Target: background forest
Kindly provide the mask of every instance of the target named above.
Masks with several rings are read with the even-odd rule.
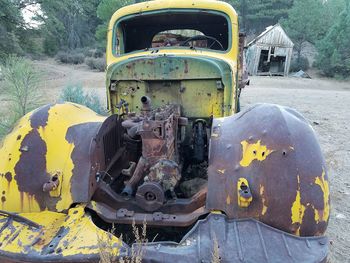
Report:
[[[103,54],[106,41],[107,24],[113,13],[120,7],[133,3],[138,0],[44,0],[0,0],[0,59],[9,54],[25,55],[35,59],[45,56],[55,56],[59,62],[77,64],[84,62],[94,69],[104,70]],[[280,22],[295,43],[296,57],[296,68],[306,69],[308,63],[301,54],[307,43],[315,46],[318,54],[313,66],[318,67],[326,76],[335,77],[348,77],[350,72],[350,12],[349,1],[343,0],[225,0],[236,9],[240,16],[241,31],[247,32],[248,37],[257,35],[270,25]]]

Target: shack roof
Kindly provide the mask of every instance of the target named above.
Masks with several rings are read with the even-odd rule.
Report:
[[[267,27],[265,31],[263,32],[257,37],[249,43],[248,42],[248,47],[253,45],[256,44],[270,46],[275,46],[289,48],[293,48],[294,44],[280,24],[275,24],[277,25]]]

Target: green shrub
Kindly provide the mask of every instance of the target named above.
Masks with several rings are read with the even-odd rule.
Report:
[[[71,63],[74,64],[80,64],[84,63],[85,59],[85,56],[81,53],[72,53],[70,59],[71,57]]]
[[[1,72],[1,77],[2,81],[0,89],[0,93],[3,99],[8,102],[6,105],[6,110],[1,113],[0,118],[0,137],[8,133],[11,129],[16,121],[30,111],[41,105],[42,97],[39,88],[40,74],[35,68],[32,62],[25,58],[14,56],[9,56],[1,66],[0,64]]]
[[[84,52],[85,57],[100,58],[104,56],[104,51],[102,49],[96,48],[94,49],[86,49]]]
[[[105,58],[94,58],[90,57],[85,59],[85,62],[91,69],[100,71],[101,72],[105,71],[106,67],[106,63]]]
[[[0,114],[0,140],[11,131],[18,119],[20,119],[21,116],[16,112],[12,111],[8,111]]]
[[[68,51],[70,52],[63,51],[59,51],[56,55],[56,60],[62,63],[67,64],[80,64],[84,63],[85,58],[84,54],[76,51]]]
[[[100,114],[105,114],[106,112],[103,107],[100,100],[99,96],[95,93],[95,91],[88,92],[84,92],[84,91],[81,85],[74,85],[70,84],[65,87],[62,91],[60,96],[60,100],[71,102],[83,105],[91,109],[97,113]]]
[[[58,61],[62,63],[63,63],[67,64],[68,62],[68,53],[63,51],[60,51],[56,54],[55,59]]]
[[[7,102],[8,100],[10,104],[9,108],[16,112],[21,116],[25,115],[27,113],[40,105],[41,97],[39,89],[40,73],[36,69],[31,61],[27,59],[21,57],[13,56],[9,56],[1,67],[1,73],[3,80],[1,88],[1,94]]]
[[[309,69],[309,62],[307,58],[305,57],[300,57],[299,61],[298,58],[293,58],[291,62],[290,71],[293,72],[297,72],[301,70],[306,71]]]

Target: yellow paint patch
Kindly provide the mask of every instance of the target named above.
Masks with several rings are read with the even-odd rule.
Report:
[[[298,223],[299,225],[295,234],[298,235],[300,235],[300,227],[302,223],[306,207],[301,203],[300,184],[300,177],[299,175],[297,176],[298,182],[298,189],[296,195],[295,202],[294,200],[291,210],[292,214],[291,221],[292,219],[292,224],[294,224]]]
[[[325,171],[323,171],[321,177],[316,177],[315,182],[321,189],[323,193],[324,207],[324,209],[323,210],[319,210],[315,209],[315,220],[318,224],[320,221],[327,222],[329,218],[330,209],[329,202],[329,184],[327,180],[325,178]]]
[[[210,212],[213,214],[222,214],[222,212],[218,210],[214,210]]]
[[[263,206],[261,214],[264,215],[266,214],[267,210],[268,207],[265,205],[266,200],[264,196],[264,186],[262,185],[260,185],[260,194],[262,201]]]
[[[228,195],[226,199],[226,204],[229,205],[231,204],[231,199],[229,195]]]
[[[225,169],[219,170],[221,169],[216,170],[219,172],[217,173],[224,174],[225,173]]]
[[[242,141],[241,143],[242,147],[242,158],[239,164],[243,167],[248,167],[254,160],[263,161],[273,152],[273,150],[269,150],[266,145],[261,145],[261,141],[260,139],[257,143],[251,144],[246,141]]]

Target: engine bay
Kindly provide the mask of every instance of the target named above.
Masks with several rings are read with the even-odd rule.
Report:
[[[207,188],[208,148],[212,119],[196,119],[183,116],[181,106],[177,104],[166,104],[160,107],[152,107],[151,99],[147,96],[142,96],[140,112],[129,112],[128,103],[122,100],[118,105],[123,113],[118,116],[120,127],[123,131],[116,140],[121,140],[120,147],[123,151],[118,154],[118,158],[112,158],[106,171],[100,175],[101,181],[92,199],[91,208],[99,214],[105,222],[122,223],[139,222],[146,220],[148,224],[153,225],[189,226],[197,220],[199,216],[207,212],[204,207]]]

